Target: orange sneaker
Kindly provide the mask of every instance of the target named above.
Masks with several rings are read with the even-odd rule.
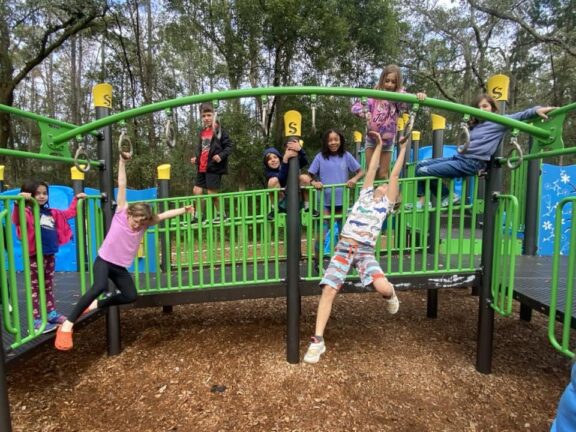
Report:
[[[59,350],[66,351],[73,349],[73,331],[67,332],[62,331],[62,327],[59,326],[56,333],[55,342],[55,348]]]

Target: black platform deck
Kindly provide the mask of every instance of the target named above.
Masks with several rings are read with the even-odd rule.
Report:
[[[80,297],[79,278],[78,273],[70,272],[57,272],[55,278],[54,291],[58,311],[65,315],[69,314]],[[55,334],[54,331],[40,336],[20,347],[15,349],[10,348],[14,340],[13,336],[6,332],[2,320],[2,340],[5,353],[6,362],[9,363],[16,358],[53,339]],[[104,314],[97,312],[83,317],[79,320],[79,324],[82,325],[93,320],[98,317]],[[26,317],[21,316],[21,325],[24,332],[27,328]],[[23,286],[23,279],[22,274],[18,274],[17,280],[19,288]],[[20,310],[24,310],[25,303],[22,298]],[[3,319],[1,310],[0,312],[0,320]]]
[[[256,284],[240,287],[205,288],[161,294],[146,294],[139,297],[135,307],[149,307],[190,303],[285,296],[286,285],[284,281],[267,284]],[[552,257],[544,257],[518,256],[516,264],[515,290],[514,297],[526,307],[549,315],[550,305],[550,294],[552,278]],[[410,275],[408,258],[404,256],[404,274],[390,277],[391,282],[400,290],[451,288],[462,288],[476,285],[479,280],[479,274],[472,272],[455,275],[450,272],[429,277]],[[64,314],[69,313],[80,296],[78,277],[78,273],[57,273],[55,284],[55,293],[59,311]],[[15,350],[9,349],[12,339],[3,329],[3,342],[7,363],[53,338],[54,332],[44,335]],[[563,310],[565,302],[566,274],[568,266],[567,257],[561,257],[558,303],[558,319],[563,319]],[[316,281],[304,281],[300,283],[302,295],[317,295],[320,291]],[[343,292],[364,292],[367,290],[358,283],[357,279],[351,278],[343,288]],[[240,272],[239,268],[227,268],[226,280],[231,280],[232,271]],[[576,303],[572,310],[572,327],[576,328]],[[399,257],[394,257],[392,267],[397,271],[400,261]],[[301,274],[304,274],[307,262],[301,261]],[[280,263],[280,274],[285,274],[285,263]],[[198,270],[192,278],[194,283],[198,283]],[[251,276],[255,273],[251,265],[247,273]],[[430,268],[431,256],[426,267]],[[156,276],[151,277],[154,286]],[[172,274],[174,286],[177,281]],[[207,268],[204,277],[208,280]],[[456,264],[452,256],[452,266]],[[386,257],[381,262],[386,265]],[[159,275],[163,280],[167,275]],[[256,274],[262,273],[261,267]],[[182,283],[187,283],[186,276]],[[88,317],[87,321],[96,318]]]
[[[514,298],[524,305],[532,309],[537,310],[549,316],[550,308],[550,297],[552,280],[553,260],[552,256],[518,256],[516,261],[515,278],[515,287]],[[566,288],[567,284],[568,258],[563,256],[560,259],[559,284],[557,303],[558,319],[563,319],[564,313]],[[576,304],[572,304],[572,327],[576,329]]]
[[[264,284],[254,284],[238,287],[225,286],[218,288],[201,288],[167,292],[160,294],[142,294],[134,306],[139,307],[150,307],[166,305],[260,298],[281,297],[286,295],[286,282],[282,280],[277,282]],[[401,258],[394,256],[391,264],[393,271],[397,271],[401,261],[403,262],[403,274],[388,278],[400,290],[451,288],[461,288],[474,286],[479,279],[475,271],[456,275],[451,271],[429,277],[409,274],[409,257]],[[70,312],[80,296],[78,273],[57,273],[55,281],[55,295],[58,311],[65,315]],[[16,349],[9,349],[14,339],[2,328],[3,345],[7,363],[54,338],[54,332],[39,337]],[[249,279],[262,279],[264,272],[262,264],[255,269],[250,264],[244,273],[240,264],[234,268],[226,265],[223,280],[230,281],[234,272],[239,280],[244,276]],[[303,280],[300,284],[302,295],[315,295],[320,293],[317,280]],[[357,278],[350,278],[343,288],[343,292],[367,292],[366,288],[362,287]],[[189,275],[194,285],[200,284],[199,270],[196,269]],[[305,275],[308,262],[302,260],[300,274]],[[280,262],[279,267],[280,275],[286,275],[285,262]],[[205,283],[209,281],[209,269],[204,267],[203,275]],[[171,273],[172,286],[178,286],[177,274]],[[188,285],[188,272],[182,275],[182,285]],[[152,274],[150,278],[151,286],[155,286],[157,274]],[[160,274],[162,286],[166,286],[165,282],[168,275]],[[427,269],[431,268],[433,261],[432,256],[428,256]],[[22,274],[18,274],[18,285],[23,286]],[[456,259],[453,255],[450,260],[453,267],[457,265]],[[387,258],[382,258],[383,269],[387,267]],[[273,264],[269,263],[269,274],[273,274]],[[21,319],[23,328],[28,327],[23,316]],[[446,263],[440,262],[440,268],[447,268]],[[24,310],[24,302],[21,298],[21,310]],[[84,320],[88,321],[94,317],[89,316]],[[416,257],[419,262],[423,257]],[[220,271],[216,270],[216,274],[220,275]],[[218,278],[215,283],[221,283]],[[2,315],[0,310],[0,320]]]

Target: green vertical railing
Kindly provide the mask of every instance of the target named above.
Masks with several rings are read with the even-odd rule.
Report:
[[[576,255],[576,196],[571,196],[561,200],[556,207],[554,239],[554,248],[550,305],[550,309],[548,327],[548,337],[553,347],[565,355],[571,358],[575,357],[574,348],[570,346],[572,329],[571,322],[575,319],[574,306],[574,290],[576,270],[575,271]],[[562,219],[569,220],[569,247],[567,255],[567,263],[566,267],[567,271],[565,278],[566,283],[565,290],[561,289],[560,282],[562,230]],[[556,336],[556,320],[559,309],[559,303],[563,300],[564,306],[562,310],[563,317],[560,327],[560,341]],[[567,212],[563,211],[570,206]]]
[[[0,294],[1,298],[3,323],[6,330],[12,334],[16,334],[17,330],[13,312],[17,315],[17,305],[13,304],[14,298],[10,292],[10,286],[15,286],[15,280],[9,280],[12,278],[7,269],[14,268],[13,261],[14,257],[13,254],[8,254],[8,245],[12,243],[6,239],[12,233],[4,235],[8,224],[9,214],[8,209],[5,209],[0,212],[0,250],[1,254],[0,261],[0,281],[1,287]]]
[[[524,232],[525,220],[525,212],[527,188],[528,168],[528,161],[526,161],[521,163],[517,169],[510,171],[510,194],[515,196],[518,200],[519,212],[518,216],[519,226],[518,228],[520,232]],[[539,193],[539,191],[530,191],[533,193]]]
[[[494,234],[493,266],[491,286],[492,299],[491,306],[495,311],[504,316],[509,316],[512,312],[512,308],[514,285],[517,239],[519,212],[518,200],[515,196],[499,194],[495,197],[499,202],[496,214],[496,220]]]
[[[168,209],[192,204],[198,211],[198,220],[194,221],[186,214],[149,228],[148,232],[153,234],[153,245],[145,235],[143,257],[137,258],[135,264],[143,263],[144,273],[135,272],[136,285],[141,293],[154,293],[229,286],[243,286],[250,284],[280,282],[284,276],[281,272],[281,262],[286,260],[285,240],[286,236],[285,220],[286,214],[278,211],[268,218],[271,208],[279,209],[281,190],[259,190],[246,192],[153,200],[146,201],[158,213]],[[169,270],[166,277],[160,277],[161,243],[168,256]],[[214,204],[218,200],[222,210],[216,214]],[[154,249],[156,268],[150,268]]]
[[[87,287],[87,282],[92,285],[94,278],[92,264],[96,258],[98,249],[102,242],[104,237],[103,215],[100,205],[101,196],[88,196],[84,199],[77,200],[77,210],[76,225],[78,233],[77,243],[78,257],[78,267],[80,286],[80,293],[85,294]]]
[[[4,325],[11,338],[11,347],[16,348],[36,338],[42,334],[47,324],[47,320],[44,272],[40,227],[39,223],[34,223],[34,230],[39,289],[38,296],[41,325],[38,329],[34,329],[34,321],[30,265],[31,259],[28,242],[21,241],[23,269],[22,275],[23,283],[23,290],[19,289],[18,284],[14,253],[14,245],[17,240],[14,236],[12,218],[10,214],[6,214],[3,219],[4,240],[2,244],[2,255],[6,257],[7,265],[5,269],[6,273],[0,279],[1,283],[2,297],[8,299],[13,310],[4,317]],[[0,196],[0,201],[4,212],[8,212],[12,205],[18,204],[17,218],[20,226],[22,239],[28,239],[28,230],[26,220],[26,202],[22,196]],[[30,200],[27,204],[31,206],[34,220],[39,221],[39,206],[35,200]]]

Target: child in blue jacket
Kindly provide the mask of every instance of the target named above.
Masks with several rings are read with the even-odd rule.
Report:
[[[298,157],[300,169],[308,166],[308,160],[298,138],[294,137],[289,137],[286,143],[284,156],[275,148],[267,148],[264,152],[264,171],[268,189],[285,188],[287,183],[289,166],[289,160],[294,157]],[[300,174],[299,179],[300,186],[309,186],[311,179],[307,174]],[[308,191],[303,189],[304,210],[308,212],[309,206]],[[279,198],[278,206],[280,211],[285,211],[282,194]],[[267,215],[269,219],[274,219],[275,210],[272,206],[271,212]],[[271,200],[273,203],[275,193],[271,193]]]

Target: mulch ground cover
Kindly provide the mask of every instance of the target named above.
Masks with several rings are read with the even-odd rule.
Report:
[[[158,308],[122,311],[123,353],[109,358],[106,353],[105,320],[101,319],[75,332],[75,348],[66,354],[46,346],[11,366],[8,378],[14,431],[30,432],[163,431],[494,431],[547,431],[555,414],[558,400],[569,379],[570,361],[553,349],[546,337],[546,317],[535,312],[531,322],[524,322],[515,317],[495,319],[493,374],[484,375],[475,370],[478,301],[465,290],[441,290],[438,319],[426,319],[426,292],[400,292],[401,310],[396,316],[387,315],[382,299],[373,294],[348,294],[338,297],[325,335],[327,350],[318,365],[290,364],[286,361],[284,298],[178,306],[172,314],[163,314]],[[301,336],[302,356],[313,328],[318,297],[303,298]]]

